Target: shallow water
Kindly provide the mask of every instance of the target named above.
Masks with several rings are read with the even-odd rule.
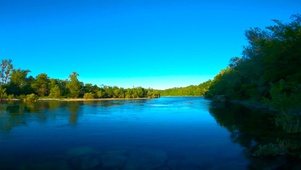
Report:
[[[144,100],[128,100],[81,102],[41,102],[24,104],[20,103],[1,103],[0,108],[0,169],[18,169],[23,170],[28,169],[32,170],[37,169],[79,170],[112,169],[136,170],[153,169],[157,170],[200,169],[254,169],[286,166],[289,160],[281,158],[265,160],[251,157],[247,153],[252,147],[268,140],[274,140],[274,136],[260,139],[274,127],[269,114],[257,114],[245,108],[212,105],[210,101],[197,97],[175,97]]]

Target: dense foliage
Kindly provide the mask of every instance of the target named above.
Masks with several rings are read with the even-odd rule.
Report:
[[[209,80],[205,82],[198,85],[192,85],[185,87],[175,88],[177,87],[159,91],[161,95],[162,96],[204,96],[205,92],[207,92],[209,87],[211,83],[211,80]]]
[[[158,90],[150,89],[146,89],[141,87],[131,88],[126,89],[117,87],[105,86],[100,87],[96,85],[88,84],[90,83],[85,84],[78,80],[79,73],[74,72],[70,74],[69,79],[63,80],[51,78],[45,73],[42,73],[36,76],[37,77],[28,76],[29,70],[15,69],[12,64],[12,60],[2,60],[0,71],[0,99],[11,99],[16,97],[24,100],[25,101],[35,101],[38,97],[59,98],[83,98],[87,99],[102,98],[156,98],[161,96]]]
[[[259,28],[253,28],[245,32],[246,38],[248,39],[249,45],[244,48],[242,55],[242,57],[234,57],[231,59],[228,67],[217,75],[212,82],[208,92],[206,93],[206,97],[211,98],[217,95],[225,95],[228,99],[248,100],[265,103],[274,108],[284,113],[285,112],[296,113],[300,111],[301,107],[300,103],[301,99],[301,71],[300,67],[301,61],[301,15],[293,15],[290,23],[284,23],[274,19],[275,25],[267,27],[263,30]]]

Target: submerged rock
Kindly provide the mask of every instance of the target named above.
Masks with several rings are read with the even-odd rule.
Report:
[[[102,166],[105,168],[121,168],[125,165],[128,158],[127,156],[128,154],[128,150],[124,149],[109,149],[105,151],[104,151],[102,155],[101,154],[101,158]]]
[[[100,165],[100,161],[97,159],[91,156],[85,156],[87,157],[83,157],[80,162],[80,165],[81,169],[86,170],[96,167],[99,165]]]
[[[67,156],[66,154],[65,160],[68,160],[73,167],[75,167],[85,170],[93,169],[101,165],[101,162],[99,158],[99,151],[98,153],[95,149],[86,146],[84,147],[73,148],[67,151]]]
[[[134,170],[138,169],[149,170],[161,167],[162,166],[164,166],[165,162],[166,161],[168,157],[166,152],[161,150],[151,149],[139,149],[137,150],[132,152],[130,155],[126,165],[124,169],[127,170]]]
[[[90,147],[79,147],[77,148],[73,148],[69,150],[68,150],[67,154],[72,157],[78,157],[86,155],[97,154],[98,154],[98,152],[92,148]]]

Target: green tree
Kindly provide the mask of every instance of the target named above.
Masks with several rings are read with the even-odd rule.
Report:
[[[81,92],[82,84],[78,79],[79,74],[75,72],[72,72],[72,75],[71,73],[69,77],[70,79],[71,80],[67,80],[66,87],[69,91],[69,97],[74,98],[80,97],[79,96]]]
[[[159,98],[160,96],[160,91],[158,90],[151,89],[149,88],[146,93],[146,97],[151,98]]]
[[[114,94],[114,91],[112,87],[108,86],[104,86],[103,89],[104,89],[105,97],[108,98],[112,98]]]
[[[49,93],[49,85],[50,81],[48,75],[46,73],[42,73],[38,75],[37,75],[35,80],[31,85],[34,90],[38,95],[44,97],[42,96],[47,96]]]
[[[301,99],[301,71],[300,67],[301,59],[301,15],[293,15],[291,23],[284,23],[274,19],[275,25],[269,26],[264,30],[257,28],[252,28],[246,31],[245,35],[249,43],[248,45],[244,47],[241,58],[235,57],[230,60],[229,67],[216,76],[210,86],[209,90],[206,94],[207,97],[214,97],[214,95],[225,95],[231,99],[237,99],[250,100],[258,102],[264,102],[278,110],[290,113],[299,113],[301,108],[299,102]]]
[[[105,96],[105,92],[101,87],[100,89],[96,91],[96,96],[99,98],[104,98]]]
[[[0,85],[0,100],[2,100],[7,97],[6,88],[3,87],[5,86]]]
[[[61,90],[59,86],[60,85],[55,84],[57,85],[55,85],[52,87],[51,87],[49,95],[49,97],[54,98],[60,98],[62,94]]]
[[[133,96],[133,90],[129,88],[127,90],[126,88],[125,97],[126,98],[132,98]]]
[[[206,81],[198,85],[192,85],[185,87],[178,87],[162,90],[158,93],[158,91],[156,96],[161,96],[159,95],[166,96],[204,96],[205,94],[205,92],[207,92],[209,87],[211,83],[211,80]]]
[[[88,92],[90,93],[85,93],[83,97],[85,99],[94,99],[95,98],[95,94],[92,92]]]
[[[58,98],[62,97],[63,93],[63,88],[64,90],[65,85],[62,85],[61,82],[65,82],[58,79],[55,79],[51,78],[48,87],[49,85],[50,90],[49,97],[54,98]]]
[[[9,79],[11,73],[13,69],[12,60],[10,59],[8,60],[2,60],[1,64],[0,77],[1,81],[1,85],[6,85]]]
[[[32,77],[27,77],[27,76],[30,71],[30,70],[13,69],[10,75],[10,81],[7,85],[7,93],[10,94],[18,95],[25,94],[30,94],[33,92],[30,86],[31,86],[31,81],[32,83],[33,79]]]
[[[0,77],[1,81],[0,88],[0,97],[1,101],[2,99],[7,97],[6,89],[5,85],[6,85],[9,79],[11,72],[13,68],[12,61],[11,59],[7,60],[2,60],[1,64]]]

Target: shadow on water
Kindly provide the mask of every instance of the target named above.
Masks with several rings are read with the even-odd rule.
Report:
[[[232,141],[241,145],[244,149],[244,153],[250,162],[248,166],[249,169],[301,169],[301,140],[300,131],[288,129],[288,124],[287,120],[295,119],[299,120],[300,117],[296,117],[287,115],[285,116],[275,113],[264,112],[257,110],[252,110],[242,106],[226,103],[212,102],[209,111],[210,113],[215,119],[219,125],[225,128],[230,132],[230,136]],[[282,122],[284,116],[286,120]],[[296,127],[289,122],[291,126]],[[295,121],[293,122],[298,123],[299,121]]]

